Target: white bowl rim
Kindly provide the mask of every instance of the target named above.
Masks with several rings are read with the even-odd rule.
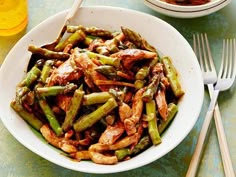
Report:
[[[180,5],[171,4],[161,0],[147,0],[147,1],[156,5],[163,8],[163,9],[175,11],[180,12],[195,12],[209,9],[223,3],[226,0],[212,0],[209,2],[205,4],[200,5],[196,5],[190,6],[191,5],[186,6]]]
[[[204,9],[196,11],[185,11],[173,10],[156,5],[158,4],[153,3],[149,0],[143,0],[144,4],[156,11],[162,14],[172,17],[180,18],[184,18],[188,19],[191,18],[195,18],[205,16],[215,12],[223,8],[231,2],[231,0],[225,0],[221,2],[221,3],[214,6],[210,8],[206,9]]]

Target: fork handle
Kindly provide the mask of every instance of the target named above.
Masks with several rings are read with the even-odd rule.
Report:
[[[222,158],[225,175],[227,177],[235,177],[235,175],[231,159],[229,149],[228,147],[226,138],[224,129],[218,104],[215,105],[214,113],[214,117],[216,128],[218,140],[220,148],[221,156]],[[213,96],[212,94],[214,90],[212,84],[208,84],[208,89],[211,97]]]
[[[223,162],[223,164],[225,175],[227,177],[235,177],[234,168],[233,170],[232,162],[230,156],[229,149],[227,143],[225,134],[222,121],[221,116],[218,105],[218,103],[215,107],[214,116],[215,122],[218,138],[219,143],[220,147],[221,154]]]
[[[191,160],[190,163],[186,176],[187,177],[195,177],[196,175],[199,164],[201,158],[204,145],[204,144],[208,131],[213,115],[213,110],[208,110],[205,117],[199,137],[197,142],[196,147]]]

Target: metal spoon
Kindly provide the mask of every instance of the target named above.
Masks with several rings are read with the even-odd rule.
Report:
[[[45,48],[51,50],[53,50],[55,47],[59,42],[63,36],[66,31],[67,27],[67,25],[69,25],[71,20],[74,16],[76,12],[80,6],[83,0],[75,0],[72,6],[67,15],[63,24],[64,24],[61,29],[59,34],[58,35],[58,36],[55,41],[51,42],[53,43],[46,44],[40,47]],[[38,60],[40,56],[37,54],[32,54],[29,61],[27,68],[27,72],[28,71],[34,66],[36,61]]]

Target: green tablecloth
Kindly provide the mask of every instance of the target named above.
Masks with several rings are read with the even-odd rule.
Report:
[[[193,33],[207,32],[211,45],[213,56],[218,69],[219,67],[219,62],[221,55],[222,39],[236,37],[236,20],[235,15],[236,5],[236,1],[232,0],[231,4],[219,11],[207,16],[193,19],[182,19],[167,17],[156,12],[145,6],[141,0],[96,0],[84,0],[82,6],[105,5],[116,6],[138,10],[158,17],[169,23],[173,26],[192,44],[192,37]],[[101,175],[89,174],[72,171],[56,165],[44,159],[33,153],[18,142],[8,131],[0,120],[0,176],[13,177],[44,176],[57,177],[62,176],[75,177],[89,176],[93,177],[98,176],[112,176],[110,175]],[[163,176],[178,177],[185,176],[197,139],[209,101],[208,93],[205,92],[204,104],[198,120],[196,124],[188,136],[172,151],[160,159],[150,164],[140,168],[125,172],[112,174],[113,177],[129,176],[130,177],[148,176],[163,177]],[[71,7],[73,0],[59,1],[61,0],[29,0],[29,23],[26,30],[14,36],[8,37],[0,37],[0,63],[2,63],[8,52],[19,39],[30,30],[48,17]],[[229,148],[235,171],[236,169],[236,143],[235,138],[236,128],[236,111],[235,107],[236,103],[235,85],[231,90],[221,93],[219,97],[219,103]],[[215,127],[213,124],[210,134],[209,140],[204,150],[198,174],[199,177],[210,177],[212,176],[223,177],[224,173],[218,144]]]

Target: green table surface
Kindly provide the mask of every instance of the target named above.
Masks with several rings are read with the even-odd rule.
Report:
[[[181,19],[165,16],[156,12],[143,4],[143,0],[84,0],[81,6],[92,6],[97,5],[114,6],[133,9],[153,15],[164,20],[173,26],[192,44],[192,35],[195,33],[207,32],[212,50],[212,54],[218,70],[221,54],[222,42],[223,38],[229,38],[236,37],[236,20],[235,15],[236,5],[236,1],[232,0],[231,4],[220,10],[212,14],[202,17],[190,19]],[[18,142],[8,131],[0,120],[0,177],[18,177],[41,176],[58,177],[62,176],[75,177],[89,176],[94,177],[96,176],[103,177],[112,175],[103,175],[89,174],[80,172],[72,171],[56,165],[44,159],[30,151]],[[187,137],[173,150],[158,160],[152,163],[140,168],[120,173],[112,174],[113,177],[129,176],[130,177],[145,177],[149,176],[162,177],[166,176],[175,177],[180,177],[185,176],[189,164],[191,159],[207,108],[209,101],[209,97],[206,90],[203,107],[197,123]],[[38,24],[48,18],[48,17],[71,7],[73,0],[59,1],[61,0],[29,0],[29,23],[26,30],[14,36],[6,37],[0,37],[0,63],[2,63],[7,54],[18,40]],[[236,100],[235,83],[233,88],[220,94],[219,99],[219,103],[226,135],[235,173],[236,171],[236,143],[235,139],[236,129]],[[221,177],[225,176],[214,123],[209,133],[209,139],[204,149],[197,176],[206,177]]]

